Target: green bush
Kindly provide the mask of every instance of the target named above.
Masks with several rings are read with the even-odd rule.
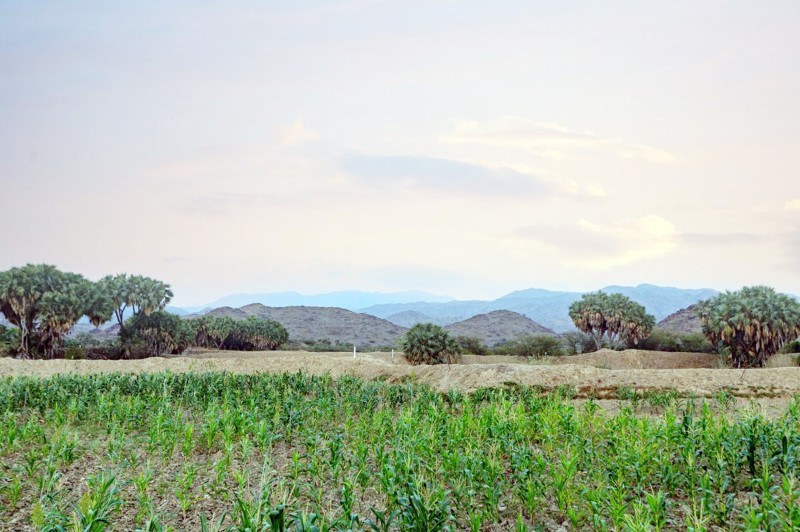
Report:
[[[465,336],[459,336],[455,338],[462,352],[468,353],[481,356],[485,356],[489,354],[489,348],[483,343],[481,339],[477,337]]]
[[[546,334],[538,334],[534,335],[520,337],[515,340],[496,347],[494,353],[496,354],[529,358],[541,358],[547,356],[561,356],[565,354],[563,342],[557,337]]]
[[[782,353],[800,353],[800,338],[792,341],[785,344],[781,350]]]
[[[81,360],[86,358],[86,352],[80,347],[75,345],[67,347],[64,351],[64,358],[68,360]]]
[[[449,335],[445,329],[438,325],[430,323],[414,325],[400,340],[400,346],[407,360],[413,365],[424,364],[431,364],[454,363],[460,356],[460,349],[458,343]]]
[[[717,352],[710,341],[701,332],[687,334],[681,335],[680,340],[682,350],[688,352],[692,352],[713,353]]]
[[[579,331],[570,331],[561,335],[562,344],[566,355],[577,355],[577,354],[593,352],[597,351],[597,346],[594,338],[589,334]]]
[[[713,353],[715,351],[710,341],[701,333],[693,333],[683,334],[656,328],[651,333],[646,339],[640,340],[637,348],[644,350],[672,352],[692,352]]]

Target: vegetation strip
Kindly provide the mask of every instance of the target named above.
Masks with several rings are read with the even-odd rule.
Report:
[[[551,529],[560,525],[598,529],[800,528],[800,492],[796,478],[800,461],[800,402],[795,398],[781,417],[771,420],[749,412],[725,413],[732,399],[726,394],[698,403],[664,395],[648,400],[658,415],[638,411],[643,401],[635,393],[616,415],[605,412],[592,400],[578,406],[568,401],[569,390],[546,395],[533,388],[440,393],[412,383],[402,385],[303,374],[249,375],[187,373],[171,374],[61,376],[45,379],[20,377],[0,379],[0,495],[2,520],[11,528],[102,530],[109,525],[116,529],[336,530]]]

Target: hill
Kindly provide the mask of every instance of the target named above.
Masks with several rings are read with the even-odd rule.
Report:
[[[405,333],[407,329],[371,315],[356,313],[342,308],[298,306],[280,307],[268,307],[256,302],[237,309],[225,307],[212,310],[207,314],[213,316],[229,316],[235,319],[242,319],[248,316],[255,316],[275,320],[284,325],[288,331],[290,340],[296,342],[311,342],[326,341],[336,344],[356,345],[363,348],[394,345],[397,338]]]
[[[467,336],[480,338],[486,346],[491,347],[514,340],[520,337],[541,334],[556,335],[553,331],[526,317],[515,312],[504,310],[498,310],[485,314],[481,314],[460,322],[449,325],[445,328],[452,336]]]
[[[699,317],[694,313],[698,305],[692,305],[671,314],[657,324],[657,328],[667,331],[684,334],[702,332],[701,323]]]

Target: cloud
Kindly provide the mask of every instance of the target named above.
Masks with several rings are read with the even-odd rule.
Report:
[[[555,192],[549,184],[534,175],[507,168],[497,168],[437,157],[396,155],[390,156],[350,154],[341,159],[341,167],[348,174],[363,182],[379,186],[414,188],[440,189],[452,193],[473,193],[506,195],[529,194],[551,194]]]
[[[800,198],[793,198],[785,203],[784,208],[787,210],[800,210]]]
[[[536,153],[540,155],[558,159],[563,158],[568,150],[588,150],[610,154],[623,159],[638,159],[658,163],[671,163],[677,160],[676,156],[666,151],[645,145],[627,142],[617,137],[600,136],[590,132],[577,132],[556,124],[540,122],[509,116],[492,123],[484,123],[473,121],[458,121],[453,131],[440,137],[440,141],[452,144],[476,144],[508,146],[522,148]]]
[[[660,257],[673,251],[677,248],[678,234],[674,225],[665,219],[653,214],[634,219],[624,219],[605,224],[598,224],[582,219],[573,224],[557,226],[547,225],[540,225],[519,229],[513,234],[515,238],[535,243],[558,254],[565,265],[602,270]]]
[[[298,118],[297,120],[280,132],[280,138],[279,145],[285,147],[297,146],[311,142],[319,138],[319,135],[305,126],[303,118]]]

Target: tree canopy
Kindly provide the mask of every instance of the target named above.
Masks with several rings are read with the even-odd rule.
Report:
[[[137,275],[120,274],[103,277],[100,281],[113,303],[114,307],[113,313],[122,331],[125,327],[126,311],[130,310],[134,318],[141,312],[148,316],[154,311],[163,310],[172,298],[173,294],[170,285],[152,278]]]
[[[30,264],[0,273],[0,310],[9,322],[19,328],[19,345],[17,352],[20,357],[29,358],[35,355],[51,356],[54,348],[60,345],[62,339],[82,316],[88,316],[93,323],[98,324],[108,320],[112,313],[111,301],[100,287],[78,274],[60,271],[54,266],[43,264],[35,265]]]
[[[611,347],[620,340],[630,344],[636,344],[640,340],[647,337],[655,324],[655,318],[646,312],[644,307],[621,294],[610,294],[600,291],[582,295],[581,299],[572,304],[569,309],[569,315],[576,327],[581,331],[592,335],[599,350],[603,346],[604,337]]]
[[[771,356],[778,352],[785,343],[800,337],[800,302],[788,295],[776,292],[773,288],[762,286],[753,286],[732,292],[728,291],[700,303],[696,312],[700,318],[703,332],[714,346],[727,347],[730,352],[731,363],[735,368],[762,367]]]

